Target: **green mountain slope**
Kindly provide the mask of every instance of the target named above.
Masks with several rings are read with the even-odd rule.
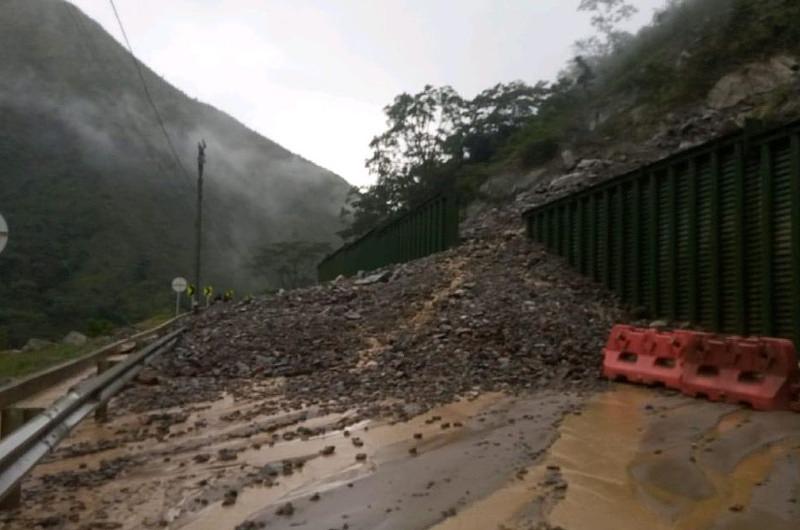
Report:
[[[338,215],[350,186],[341,178],[293,154],[212,107],[189,98],[145,67],[144,75],[187,172],[176,167],[143,92],[134,64],[125,50],[96,23],[62,0],[0,0],[0,210],[11,226],[11,242],[0,258],[0,341],[16,344],[31,336],[46,336],[86,327],[89,320],[129,321],[170,306],[169,280],[175,276],[192,274],[196,142],[203,137],[209,143],[206,185],[206,279],[218,288],[254,289],[264,286],[247,265],[259,246],[272,241],[291,240],[334,241],[340,226]]]

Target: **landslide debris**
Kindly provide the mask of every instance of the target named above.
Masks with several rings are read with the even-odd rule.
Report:
[[[134,408],[145,409],[182,404],[225,391],[237,395],[245,380],[282,378],[283,408],[322,405],[328,410],[358,409],[367,414],[414,414],[470,393],[500,390],[510,392],[546,388],[588,389],[599,385],[600,352],[611,326],[626,317],[615,295],[571,270],[565,262],[526,238],[516,211],[492,210],[465,225],[461,246],[420,260],[386,269],[373,283],[348,279],[234,304],[217,304],[191,321],[191,328],[174,350],[156,360],[156,369],[164,379],[161,392],[133,388]]]

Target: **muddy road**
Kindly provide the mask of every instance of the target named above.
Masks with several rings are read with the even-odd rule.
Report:
[[[144,414],[120,413],[103,425],[85,421],[61,447],[24,482],[24,508],[3,516],[2,529],[63,528],[162,528],[211,529],[258,528],[456,530],[565,528],[574,530],[679,529],[796,529],[800,516],[800,414],[759,413],[626,385],[614,385],[604,390],[579,394],[548,391],[515,396],[498,393],[472,395],[401,422],[361,420],[346,413],[324,414],[318,407],[262,415],[263,399],[223,399]],[[274,381],[273,390],[279,393],[281,381]]]

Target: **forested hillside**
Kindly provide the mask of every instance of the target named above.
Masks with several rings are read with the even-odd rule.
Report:
[[[247,128],[226,114],[186,96],[143,66],[148,88],[162,115],[183,167],[175,164],[129,53],[97,24],[63,0],[1,0],[0,7],[0,209],[10,225],[11,241],[0,259],[0,345],[17,345],[31,336],[56,336],[72,329],[84,331],[129,322],[169,308],[172,298],[168,282],[177,275],[191,276],[192,264],[197,141],[207,140],[205,278],[219,290],[233,288],[241,291],[280,286],[280,272],[252,265],[270,244],[300,241],[335,244],[340,211],[349,187],[342,178],[305,160]]]
[[[608,174],[610,168],[632,167],[740,127],[763,127],[800,116],[797,94],[800,46],[800,4],[794,0],[669,0],[635,36],[619,29],[638,8],[634,0],[582,0],[576,5],[591,16],[595,33],[575,43],[573,57],[554,82],[503,82],[467,99],[449,86],[427,86],[416,94],[401,93],[385,110],[389,127],[373,139],[369,167],[378,179],[375,185],[363,190],[356,200],[355,222],[344,235],[351,237],[364,232],[380,220],[411,207],[443,188],[457,190],[465,202],[501,202],[533,187],[551,191],[551,181],[561,178],[561,184],[586,184],[585,170]]]

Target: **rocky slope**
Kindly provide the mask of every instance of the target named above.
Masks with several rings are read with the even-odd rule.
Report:
[[[516,203],[518,211],[571,193],[721,136],[747,128],[754,132],[800,118],[800,101],[795,97],[800,91],[800,60],[794,55],[778,53],[762,60],[749,62],[732,69],[717,79],[703,96],[652,117],[644,107],[632,107],[620,98],[602,108],[598,107],[595,113],[603,122],[590,125],[597,130],[590,141],[564,142],[559,158],[525,173],[517,171],[500,172],[485,182],[481,189],[484,199],[471,205],[471,212],[482,211],[498,201]]]
[[[235,394],[243,379],[285,377],[286,407],[315,404],[335,410],[360,409],[367,415],[404,414],[406,404],[416,411],[474,392],[496,390],[514,392],[535,388],[588,388],[598,385],[600,350],[613,323],[626,318],[612,294],[575,274],[562,262],[525,238],[516,213],[496,209],[468,223],[464,231],[465,242],[458,248],[404,265],[388,268],[364,279],[349,279],[231,305],[220,304],[193,320],[190,331],[175,350],[159,359],[155,368],[170,391],[156,393],[144,392],[131,402],[140,409],[177,405],[201,395],[211,399],[223,390]]]

